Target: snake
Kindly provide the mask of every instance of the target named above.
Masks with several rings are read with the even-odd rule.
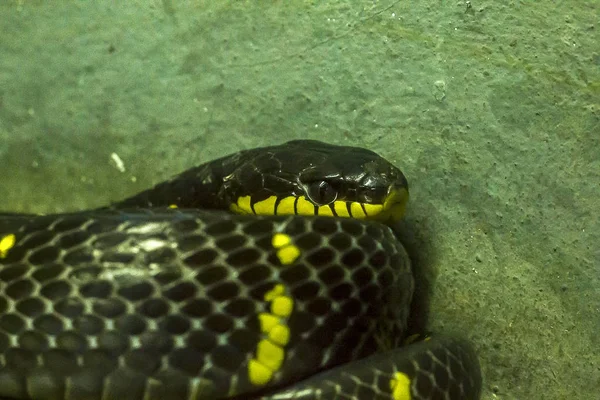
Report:
[[[404,215],[408,200],[408,182],[401,171],[375,152],[358,147],[329,144],[313,140],[295,140],[282,144],[245,150],[199,165],[126,199],[101,208],[50,215],[0,213],[0,399],[60,400],[341,399],[372,400],[479,399],[481,390],[481,369],[473,343],[462,337],[425,334],[413,341],[406,330],[415,284],[410,258],[392,227]]]

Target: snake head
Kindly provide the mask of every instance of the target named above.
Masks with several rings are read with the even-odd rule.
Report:
[[[409,195],[407,180],[399,169],[377,154],[369,150],[357,147],[334,145],[312,140],[296,140],[281,145],[247,151],[236,159],[240,164],[227,175],[224,190],[230,194],[225,196],[229,199],[228,208],[236,213],[266,215],[321,215],[373,220],[392,223],[400,219],[404,214]]]

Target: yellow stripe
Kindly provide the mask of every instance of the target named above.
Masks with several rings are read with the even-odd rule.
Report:
[[[278,346],[266,339],[264,339],[259,342],[257,350],[257,356],[256,358],[259,363],[267,367],[273,371],[277,371],[281,366],[283,362],[284,358],[284,350]]]
[[[289,317],[293,309],[293,300],[289,297],[284,296],[280,296],[275,298],[272,302],[271,307],[271,311],[274,315],[282,317]]]
[[[393,377],[390,381],[390,388],[392,392],[392,396],[393,400],[411,400],[412,397],[410,391],[410,381],[409,377],[405,374],[400,372],[396,372]]]
[[[270,291],[266,292],[264,296],[264,300],[267,301],[271,302],[272,301],[279,296],[280,296],[285,293],[285,286],[281,284],[276,284]]]
[[[267,384],[270,380],[272,378],[273,372],[272,370],[265,366],[255,359],[251,359],[248,364],[249,379],[252,384],[260,386]]]
[[[278,258],[283,265],[290,265],[298,258],[300,254],[300,249],[296,246],[290,245],[282,248],[278,250],[276,254]]]
[[[289,328],[286,325],[280,324],[272,328],[272,329],[269,333],[269,339],[277,345],[284,346],[288,344],[290,336]]]
[[[279,318],[276,316],[272,314],[268,313],[261,313],[259,314],[259,318],[261,329],[261,331],[268,334],[273,328],[279,324]]]
[[[272,242],[272,246],[276,248],[281,248],[283,247],[291,244],[291,238],[289,235],[282,233],[277,233],[273,235]]]
[[[291,237],[289,235],[282,233],[275,233],[272,238],[272,246],[277,249],[276,255],[280,261],[283,265],[290,265],[299,257],[300,253],[300,249],[292,243]]]
[[[260,324],[261,332],[266,335],[258,342],[256,350],[255,357],[248,361],[248,377],[250,382],[255,385],[260,386],[266,385],[272,380],[274,375],[282,366],[285,359],[285,347],[288,343],[290,339],[290,330],[287,324],[287,318],[291,315],[293,308],[293,299],[285,295],[286,289],[283,284],[276,284],[273,288],[264,294],[264,300],[271,303],[271,313],[260,313],[258,317]]]
[[[13,247],[16,241],[16,236],[13,234],[9,234],[0,239],[0,258],[4,258],[8,255],[8,251]]]

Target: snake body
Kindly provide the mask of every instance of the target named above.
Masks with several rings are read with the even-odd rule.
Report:
[[[394,221],[402,216],[408,197],[407,181],[398,169],[374,153],[364,149],[330,145],[314,141],[293,141],[281,145],[244,151],[195,167],[142,193],[102,209],[47,216],[0,214],[0,398],[45,400],[172,399],[479,399],[481,379],[476,353],[466,340],[440,336],[402,347],[414,284],[409,257],[391,229],[381,222]]]

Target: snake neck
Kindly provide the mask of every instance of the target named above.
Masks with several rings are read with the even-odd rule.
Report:
[[[214,209],[227,209],[229,202],[223,195],[225,182],[224,178],[231,168],[227,158],[222,158],[187,170],[176,176],[149,189],[111,205],[110,208],[168,207]]]

